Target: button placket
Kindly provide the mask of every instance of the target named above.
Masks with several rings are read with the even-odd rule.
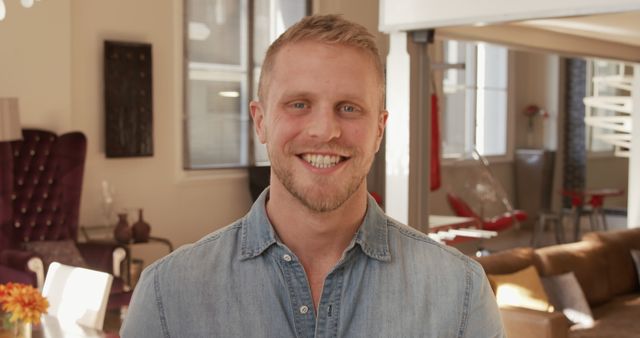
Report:
[[[282,269],[284,279],[287,284],[291,302],[292,312],[297,334],[300,337],[313,337],[315,329],[315,316],[312,306],[313,302],[308,285],[309,285],[303,268],[299,261],[295,259],[294,255],[287,250],[283,248],[276,257]]]

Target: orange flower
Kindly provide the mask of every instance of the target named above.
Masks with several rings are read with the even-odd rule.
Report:
[[[0,284],[0,306],[9,296],[9,292],[10,294],[11,290],[18,286],[18,284],[10,282],[6,284]]]
[[[47,300],[41,295],[39,291],[30,285],[11,283],[4,285],[0,285],[0,302],[4,311],[11,313],[10,321],[15,322],[19,320],[28,323],[39,323],[41,314],[46,313],[49,305]]]

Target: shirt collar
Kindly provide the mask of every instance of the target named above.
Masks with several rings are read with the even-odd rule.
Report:
[[[261,255],[267,248],[276,243],[276,235],[272,225],[267,217],[266,208],[266,203],[269,193],[269,187],[261,193],[249,212],[244,218],[242,222],[241,237],[241,259],[249,259]],[[391,256],[389,250],[387,224],[387,217],[371,196],[368,196],[368,202],[367,210],[362,224],[354,237],[355,243],[359,245],[364,253],[371,258],[382,261],[391,261]]]

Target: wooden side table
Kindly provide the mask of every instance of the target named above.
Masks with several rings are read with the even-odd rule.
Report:
[[[128,286],[132,287],[131,271],[133,258],[130,250],[135,246],[142,245],[147,245],[157,243],[164,245],[168,249],[168,253],[171,253],[174,249],[172,242],[166,238],[154,236],[150,236],[149,240],[145,242],[134,242],[133,240],[128,243],[117,242],[113,236],[113,232],[115,225],[99,225],[95,226],[81,226],[80,229],[85,241],[100,241],[104,242],[117,243],[123,246],[127,252],[126,251],[125,267],[122,278]]]

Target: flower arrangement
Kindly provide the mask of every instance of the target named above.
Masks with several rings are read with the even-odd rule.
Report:
[[[15,283],[8,283],[6,284],[0,284],[0,301],[1,309],[11,315],[9,321],[15,323],[19,321],[25,323],[32,323],[39,324],[41,314],[46,313],[50,303],[42,296],[39,290],[30,285]]]
[[[548,118],[549,114],[545,109],[541,108],[536,105],[529,105],[524,109],[523,113],[528,119],[528,123],[529,131],[532,131],[533,127],[533,119],[537,116],[541,116],[544,118]]]

